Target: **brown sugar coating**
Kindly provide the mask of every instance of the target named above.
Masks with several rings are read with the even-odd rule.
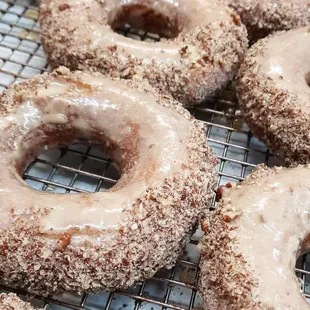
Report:
[[[0,309],[3,310],[34,310],[34,309],[30,304],[23,301],[16,295],[11,293],[10,294],[6,294],[2,293],[1,295],[0,293]]]
[[[254,42],[257,40],[277,31],[287,30],[308,25],[310,22],[310,4],[309,0],[234,0],[223,0],[224,3],[235,9],[240,16],[242,21],[246,25],[249,35],[250,42]]]
[[[232,10],[216,1],[159,0],[137,0],[123,1],[107,0],[103,1],[95,0],[42,0],[40,7],[40,19],[42,42],[50,64],[54,67],[64,65],[72,69],[98,71],[108,76],[139,81],[148,81],[152,86],[165,93],[171,95],[185,106],[193,106],[216,94],[221,89],[235,76],[247,48],[247,36],[245,27],[241,24],[239,16]],[[154,42],[143,42],[124,37],[111,29],[127,22],[134,26],[156,32],[169,38]]]
[[[310,39],[309,26],[299,29],[283,32],[257,42],[249,51],[239,73],[237,85],[237,93],[239,98],[240,108],[242,114],[249,127],[257,137],[267,144],[276,154],[284,158],[288,164],[309,162],[310,156],[310,113],[309,107],[310,99],[309,76],[310,68],[308,60],[310,56]]]
[[[0,260],[1,280],[5,283],[35,292],[50,293],[66,291],[89,292],[126,288],[141,280],[153,276],[160,268],[172,266],[176,261],[188,239],[196,222],[210,203],[216,178],[215,166],[217,161],[207,142],[204,126],[169,96],[158,94],[146,84],[107,79],[98,73],[94,74],[79,72],[71,73],[68,69],[62,68],[50,74],[41,75],[12,86],[0,96],[0,164],[2,175],[0,182],[0,203],[2,207],[0,227]],[[73,194],[54,194],[37,191],[27,186],[20,176],[25,163],[32,158],[40,147],[64,145],[80,140],[93,144],[107,152],[121,173],[121,178],[113,188],[106,192]]]
[[[309,242],[310,227],[309,223],[310,199],[309,185],[310,181],[310,165],[293,168],[278,168],[270,169],[263,165],[257,168],[244,182],[237,184],[229,184],[221,188],[221,198],[216,210],[209,215],[202,226],[205,230],[205,234],[199,245],[201,251],[200,276],[199,290],[204,301],[205,309],[212,310],[224,309],[229,310],[281,310],[285,309],[303,310],[310,309],[310,307],[302,293],[300,283],[295,274],[296,259],[303,253],[309,250]]]

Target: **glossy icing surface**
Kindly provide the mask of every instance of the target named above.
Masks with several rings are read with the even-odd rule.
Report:
[[[258,56],[258,74],[262,75],[275,82],[276,86],[280,89],[296,92],[305,103],[301,108],[308,109],[307,103],[310,103],[310,88],[308,84],[310,81],[310,65],[308,60],[310,57],[310,52],[309,48],[310,44],[310,27],[304,27],[281,34],[270,39],[267,43],[263,55]]]
[[[14,287],[24,288],[31,292],[52,295],[65,292],[92,293],[107,290],[125,289],[137,282],[151,277],[160,269],[174,265],[193,231],[194,225],[211,203],[216,179],[216,157],[208,144],[203,123],[196,120],[172,97],[155,91],[150,85],[130,80],[125,82],[119,79],[106,79],[99,73],[89,74],[61,67],[52,73],[39,75],[11,86],[0,95],[0,167],[1,171],[0,186],[0,260],[1,282]],[[26,185],[21,176],[26,162],[36,156],[39,147],[50,147],[70,144],[75,141],[83,142],[104,150],[120,171],[121,177],[117,184],[107,192],[59,195],[34,190]]]
[[[0,164],[3,176],[0,181],[0,196],[1,208],[0,215],[3,219],[10,218],[10,205],[15,205],[15,213],[23,214],[26,205],[49,210],[47,216],[42,218],[39,224],[41,233],[62,233],[71,229],[85,230],[114,229],[124,220],[123,213],[147,188],[161,182],[167,177],[181,172],[186,173],[186,166],[188,162],[188,155],[186,144],[189,138],[188,129],[190,121],[178,113],[160,105],[145,94],[130,90],[126,85],[103,78],[94,78],[85,73],[80,75],[80,83],[58,80],[53,80],[48,87],[42,87],[32,96],[21,96],[22,102],[15,110],[0,119],[0,149],[2,153]],[[89,194],[65,195],[54,195],[42,192],[37,192],[25,185],[17,173],[15,166],[31,151],[41,145],[42,141],[58,128],[62,132],[67,130],[73,133],[66,143],[81,139],[103,144],[120,170],[122,175],[118,183],[108,192]],[[23,204],[14,195],[16,187],[24,198]],[[4,219],[0,224],[3,229],[9,221]],[[12,182],[5,182],[5,178],[10,178]]]
[[[294,270],[297,256],[299,255],[303,241],[310,233],[310,166],[300,166],[293,169],[277,169],[276,173],[258,178],[252,184],[250,180],[228,192],[224,199],[237,213],[241,211],[241,215],[233,222],[238,224],[238,229],[231,232],[237,241],[235,251],[241,253],[252,271],[257,283],[252,291],[253,302],[261,303],[264,309],[304,309],[309,307],[300,290],[300,284],[297,280]]]
[[[141,7],[169,19],[171,23],[177,23],[178,32],[185,33],[194,28],[205,24],[218,23],[225,21],[232,21],[233,17],[229,15],[225,7],[217,5],[215,1],[207,1],[197,0],[193,1],[181,0],[160,0],[156,1],[150,0],[117,0],[106,0],[102,2],[90,0],[68,0],[67,3],[70,7],[87,6],[87,14],[83,14],[80,20],[74,17],[70,22],[73,28],[78,30],[80,36],[89,39],[85,43],[97,48],[104,48],[107,46],[116,46],[118,53],[130,54],[140,58],[147,63],[153,59],[157,59],[163,62],[171,62],[180,61],[181,57],[178,46],[167,41],[153,43],[138,41],[125,37],[112,31],[110,26],[120,10],[124,7],[132,7],[133,15],[138,15],[131,21],[139,23],[139,16],[141,13]],[[84,26],[91,15],[92,23],[87,23],[87,27]]]
[[[207,98],[211,98],[235,76],[246,51],[248,44],[245,26],[241,24],[240,17],[231,9],[219,1],[213,0],[204,1],[198,0],[189,1],[185,0],[130,0],[126,1],[114,0],[40,0],[40,20],[42,43],[51,67],[57,68],[60,64],[74,70],[100,72],[107,76],[115,77],[130,80],[147,82],[161,93],[170,95],[185,106],[189,107],[203,102]],[[122,34],[116,33],[126,24],[137,30],[127,28],[123,29]],[[158,37],[151,35],[157,33]]]

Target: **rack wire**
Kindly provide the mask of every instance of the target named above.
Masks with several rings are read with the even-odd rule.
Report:
[[[164,309],[183,310],[202,309],[202,304],[197,292],[199,254],[196,249],[197,242],[202,235],[201,231],[197,231],[186,248],[183,255],[172,270],[162,270],[151,279],[145,281],[125,291],[107,292],[100,294],[85,294],[81,296],[69,294],[48,297],[36,296],[31,300],[35,306],[55,310],[66,309],[143,310],[155,310]],[[268,149],[252,135],[246,125],[242,121],[238,110],[236,97],[232,85],[220,95],[218,99],[199,106],[191,111],[194,116],[205,123],[207,137],[219,160],[218,168],[219,176],[218,185],[243,180],[253,169],[258,163],[265,163],[269,166],[282,165],[281,161],[270,153]],[[109,159],[100,151],[85,145],[73,145],[65,148],[46,151],[39,156],[25,169],[24,178],[27,183],[35,189],[57,193],[70,193],[103,191],[113,186],[119,177],[118,173]],[[38,11],[34,0],[0,0],[0,91],[5,90],[10,84],[50,70],[49,69],[40,43],[38,19]],[[296,274],[301,280],[303,293],[310,299],[310,271],[309,260],[305,254],[297,261]],[[139,30],[126,27],[119,31],[124,35],[138,40],[157,41],[159,37]],[[18,292],[21,297],[25,297],[25,292],[0,285],[1,292]]]

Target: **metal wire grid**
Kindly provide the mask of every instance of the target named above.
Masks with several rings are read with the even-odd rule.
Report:
[[[32,301],[33,305],[47,309],[90,309],[119,310],[123,309],[146,310],[172,309],[179,310],[201,309],[202,304],[197,292],[198,269],[199,255],[196,249],[196,245],[201,235],[201,231],[197,231],[186,248],[183,255],[173,269],[160,271],[154,278],[143,282],[128,290],[111,293],[75,295],[51,296],[47,298],[37,296]],[[219,174],[218,185],[243,180],[257,164],[262,163],[272,166],[282,163],[271,154],[262,143],[252,136],[247,127],[241,120],[237,108],[236,99],[232,86],[222,93],[219,99],[211,102],[207,102],[191,111],[194,116],[206,124],[206,134],[211,145],[219,158],[218,170]],[[85,145],[74,145],[66,148],[53,150],[46,150],[25,169],[24,178],[29,185],[37,189],[57,193],[70,193],[103,191],[113,186],[119,177],[110,160],[100,151]],[[0,91],[6,89],[10,84],[49,70],[39,39],[38,11],[33,0],[0,0]],[[310,299],[310,291],[307,287],[310,283],[310,271],[309,260],[305,254],[297,263],[297,276],[301,279],[302,289],[306,297]],[[119,31],[125,35],[134,39],[149,41],[156,41],[159,37],[128,27]],[[18,290],[0,286],[0,290],[19,292],[23,298],[23,293]]]

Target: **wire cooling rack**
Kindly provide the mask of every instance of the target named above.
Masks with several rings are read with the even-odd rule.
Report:
[[[198,310],[202,308],[202,304],[197,292],[198,269],[199,255],[196,249],[196,245],[202,233],[198,230],[186,248],[182,256],[173,269],[160,271],[156,276],[127,290],[110,293],[77,295],[67,294],[45,298],[37,295],[32,301],[33,305],[52,310],[68,309],[115,310],[156,310],[163,309],[186,310]],[[219,159],[218,169],[219,173],[218,185],[230,182],[237,182],[243,180],[253,169],[258,163],[265,163],[269,166],[278,165],[282,163],[268,151],[264,145],[251,135],[247,127],[241,120],[237,107],[236,98],[232,86],[222,93],[219,99],[204,104],[191,111],[196,118],[202,120],[206,126],[206,134]],[[119,177],[117,171],[107,157],[99,151],[84,145],[74,145],[66,148],[46,151],[37,158],[25,169],[24,178],[29,185],[39,190],[48,191],[52,193],[70,193],[103,191],[113,186]],[[38,18],[38,11],[35,5],[36,0],[0,0],[0,91],[4,90],[11,84],[49,70],[42,48],[40,44]],[[306,297],[310,298],[310,268],[306,254],[297,261],[296,275],[301,279],[302,289]],[[159,37],[128,27],[120,31],[125,35],[137,40],[156,41]],[[17,289],[11,289],[0,285],[0,289],[5,292],[13,291],[18,293],[23,298],[26,294]]]

